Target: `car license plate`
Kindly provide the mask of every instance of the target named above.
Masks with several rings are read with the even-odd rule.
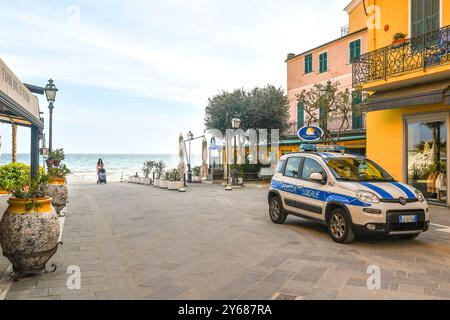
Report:
[[[400,223],[417,223],[417,215],[409,215],[407,216],[400,216]]]

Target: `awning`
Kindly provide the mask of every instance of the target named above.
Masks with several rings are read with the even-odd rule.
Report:
[[[449,95],[450,83],[449,79],[444,81],[436,82],[423,85],[419,85],[406,88],[391,90],[392,91],[379,92],[372,95],[363,105],[367,107],[369,112],[372,111],[377,111],[397,108],[435,104],[443,102],[450,106],[450,97]]]
[[[33,125],[39,128],[43,129],[43,124],[40,118],[40,113],[38,99],[31,92],[7,66],[0,58],[0,122],[13,123],[18,125],[27,126]]]

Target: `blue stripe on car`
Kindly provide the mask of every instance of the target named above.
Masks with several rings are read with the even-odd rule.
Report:
[[[332,202],[332,201],[341,203],[353,206],[364,207],[371,207],[371,205],[361,201],[355,197],[348,196],[346,195],[326,192],[318,190],[281,182],[277,181],[272,181],[271,187],[277,190],[282,191],[304,197],[317,200],[323,202]]]
[[[364,182],[360,183],[360,184],[374,191],[380,195],[382,199],[390,200],[395,198],[391,195],[387,192],[379,187],[376,186],[370,183],[362,183]]]
[[[417,198],[415,194],[408,188],[400,183],[396,182],[391,183],[400,189],[406,194],[409,199],[415,199]]]

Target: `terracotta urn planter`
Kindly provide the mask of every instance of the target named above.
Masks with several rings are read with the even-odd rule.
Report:
[[[399,48],[405,45],[407,41],[406,37],[405,39],[401,38],[403,39],[398,39],[393,41],[392,43],[392,47],[395,48]]]
[[[49,183],[47,187],[46,195],[53,199],[52,204],[56,211],[59,216],[60,214],[67,204],[68,194],[68,190],[66,180],[65,178],[61,178],[49,177]]]
[[[39,274],[45,270],[46,264],[56,252],[59,244],[60,228],[59,219],[52,205],[52,198],[40,198],[34,200],[38,206],[28,210],[27,204],[30,204],[33,200],[25,199],[10,198],[8,202],[9,205],[0,223],[0,243],[3,250],[3,255],[13,264],[13,268],[16,277],[22,277]]]

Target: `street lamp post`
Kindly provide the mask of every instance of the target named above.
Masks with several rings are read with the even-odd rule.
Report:
[[[236,132],[235,132],[234,133],[234,168],[232,172],[232,184],[233,186],[237,186],[238,182],[238,178],[239,172],[237,168],[237,137]],[[236,131],[236,130],[240,128],[241,120],[238,118],[233,118],[232,121],[232,128]]]
[[[46,95],[47,100],[49,103],[49,151],[52,151],[52,132],[53,114],[54,104],[56,96],[56,94],[58,91],[52,79],[50,79],[44,90]]]
[[[194,136],[192,132],[190,130],[187,136],[187,140],[189,141],[189,149],[188,166],[188,183],[192,183],[192,173],[191,156],[192,156],[191,151],[191,143],[194,138]]]

